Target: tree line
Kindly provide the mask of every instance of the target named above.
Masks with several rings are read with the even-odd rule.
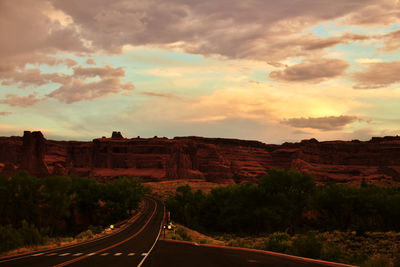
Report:
[[[166,204],[174,220],[192,228],[205,232],[219,232],[245,234],[271,233],[279,231],[291,234],[299,232],[313,230],[330,231],[334,230],[349,231],[355,231],[359,234],[369,231],[400,231],[400,187],[383,188],[363,183],[360,188],[354,187],[343,184],[329,183],[325,185],[317,186],[313,178],[309,175],[290,170],[271,170],[255,184],[248,184],[232,185],[213,188],[210,193],[206,194],[199,190],[195,192],[187,185],[178,188],[174,196],[167,199]]]
[[[116,179],[109,183],[100,183],[93,179],[69,176],[53,176],[41,179],[32,176],[25,172],[20,172],[11,177],[5,176],[0,176],[0,243],[2,243],[0,250],[7,250],[20,245],[28,245],[42,242],[42,236],[71,236],[95,226],[105,226],[128,218],[133,211],[138,208],[146,190],[138,179],[121,177]],[[9,240],[18,235],[23,238],[14,242]]]

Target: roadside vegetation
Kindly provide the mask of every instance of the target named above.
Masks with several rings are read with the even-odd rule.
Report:
[[[199,190],[193,191],[189,185],[177,188],[175,195],[167,199],[166,204],[173,220],[195,230],[210,235],[219,240],[224,241],[226,245],[263,249],[301,256],[354,264],[362,264],[373,267],[376,261],[383,266],[399,266],[400,240],[400,223],[400,187],[385,188],[364,184],[359,188],[333,183],[317,186],[311,176],[294,171],[272,170],[267,175],[261,178],[258,184],[244,184],[213,188],[208,194]],[[389,265],[382,265],[385,261]]]
[[[0,176],[0,252],[11,250],[19,247],[46,244],[50,242],[61,243],[74,240],[85,240],[103,231],[104,227],[128,218],[138,207],[146,191],[138,179],[121,177],[116,179],[109,183],[100,183],[93,179],[68,176],[54,176],[41,179],[32,176],[25,172],[21,172],[11,177]]]

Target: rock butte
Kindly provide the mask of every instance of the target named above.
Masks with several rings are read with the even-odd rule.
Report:
[[[195,179],[218,183],[232,183],[255,182],[271,168],[292,169],[311,174],[319,184],[330,181],[358,185],[363,181],[374,185],[389,186],[400,184],[400,137],[373,137],[370,141],[362,142],[357,140],[349,141],[335,141],[319,142],[315,139],[305,140],[298,143],[285,143],[281,145],[269,145],[262,142],[220,138],[186,137],[164,138],[124,138],[120,132],[113,132],[112,137],[95,139],[91,142],[65,141],[54,141],[45,139],[41,132],[33,132],[25,131],[23,137],[0,137],[0,173],[11,174],[20,170],[26,170],[32,174],[40,177],[68,174],[93,177],[101,181],[106,181],[118,176],[138,176],[149,181],[161,181],[179,179]]]

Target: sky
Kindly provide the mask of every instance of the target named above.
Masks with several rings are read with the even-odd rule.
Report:
[[[103,136],[110,136],[112,131],[121,131],[125,137],[192,136],[219,137],[258,140],[267,143],[293,142],[313,138],[320,140],[368,140],[373,136],[397,135],[400,122],[400,5],[399,0],[214,0],[210,1],[180,0],[0,0],[0,136],[21,135],[24,130],[41,130],[47,139],[64,140],[89,140]]]

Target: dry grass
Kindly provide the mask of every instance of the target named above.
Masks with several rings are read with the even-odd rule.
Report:
[[[223,246],[227,244],[224,241],[218,240],[200,233],[194,230],[188,228],[184,226],[177,224],[174,230],[165,232],[165,239],[170,239],[179,240],[190,241],[202,244],[210,244]],[[162,235],[162,238],[164,238],[164,235]]]
[[[195,191],[200,190],[201,190],[206,193],[208,193],[212,188],[223,185],[224,184],[220,184],[208,182],[200,180],[168,180],[170,181],[153,182],[149,182],[143,183],[143,185],[148,186],[152,189],[152,192],[157,194],[163,199],[165,199],[169,197],[174,195],[177,188],[181,186],[188,185]]]
[[[70,237],[65,237],[49,238],[44,245],[38,245],[26,247],[22,247],[17,249],[5,252],[0,254],[0,257],[16,256],[19,255],[39,251],[51,249],[54,249],[66,246],[77,244],[83,242],[101,237],[108,234],[108,233],[104,232],[99,234],[98,234],[91,237],[79,238],[81,239]]]

